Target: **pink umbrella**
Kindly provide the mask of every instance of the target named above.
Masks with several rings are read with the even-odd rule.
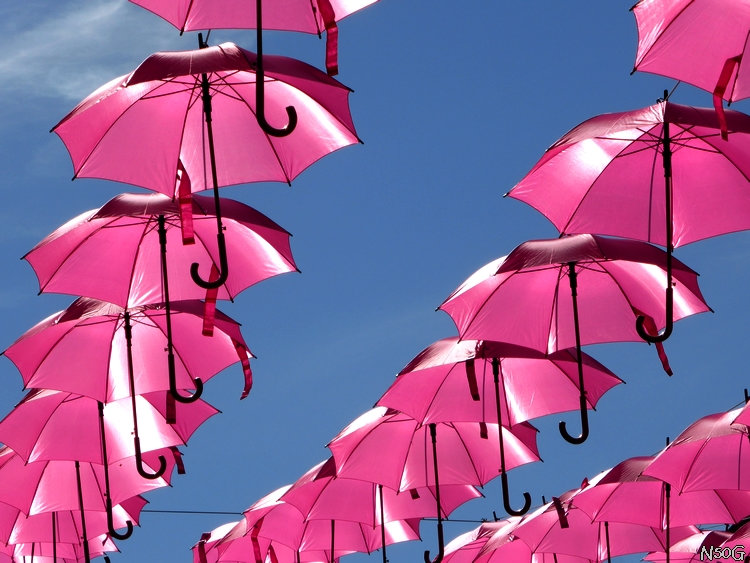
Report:
[[[638,32],[638,47],[633,72],[637,70],[665,76],[694,85],[714,94],[714,103],[723,133],[727,132],[727,124],[723,117],[722,100],[736,101],[750,96],[750,82],[743,58],[748,49],[748,32],[750,28],[750,9],[745,2],[728,2],[718,3],[708,0],[641,0],[631,9],[635,15]]]
[[[744,408],[706,416],[693,423],[655,457],[654,461],[644,470],[645,474],[670,483],[673,487],[681,492],[715,489],[737,489],[745,491],[750,490],[750,441],[747,428],[748,406]]]
[[[163,18],[177,28],[180,32],[216,29],[258,29],[258,38],[263,28],[277,30],[305,32],[320,35],[324,29],[327,33],[326,58],[326,66],[330,76],[338,73],[337,55],[338,37],[338,27],[336,22],[359,10],[376,2],[378,0],[306,0],[295,2],[271,2],[262,14],[262,1],[253,2],[238,0],[221,0],[208,2],[196,0],[169,1],[165,0],[129,0]]]
[[[140,439],[137,422],[137,395],[168,389],[191,388],[196,375],[206,380],[238,360],[242,362],[245,373],[245,395],[249,390],[252,381],[249,365],[250,354],[235,322],[217,311],[216,332],[210,338],[201,334],[202,318],[198,315],[204,305],[196,301],[174,302],[173,328],[178,341],[175,370],[170,370],[167,378],[154,359],[163,359],[168,338],[165,309],[160,305],[150,305],[127,310],[115,305],[88,298],[80,298],[64,311],[50,316],[28,331],[3,353],[18,367],[26,386],[64,391],[89,396],[103,403],[130,396],[134,425],[134,443],[137,465],[142,469]],[[171,392],[164,410],[168,423],[176,421]],[[165,470],[165,462],[161,460],[159,471]],[[149,475],[144,469],[140,475]]]
[[[164,302],[161,254],[169,257],[167,265],[170,294],[173,300],[203,299],[207,292],[194,285],[187,274],[191,263],[218,265],[219,257],[213,240],[215,215],[214,204],[210,198],[193,196],[190,203],[192,223],[189,234],[185,232],[183,220],[185,214],[179,202],[162,194],[120,194],[98,209],[85,212],[64,224],[49,235],[24,256],[34,269],[39,281],[40,291],[86,296],[128,307]],[[258,211],[239,202],[222,198],[225,231],[230,236],[227,252],[235,267],[225,283],[213,293],[215,299],[232,299],[249,286],[276,275],[297,270],[289,244],[290,234]],[[182,245],[186,233],[192,238],[194,244]],[[164,234],[159,233],[160,216],[164,218]],[[101,268],[101,257],[106,255],[107,268]],[[167,237],[164,246],[159,241],[162,236]],[[117,247],[117,253],[108,252]]]
[[[310,469],[279,499],[297,507],[307,520],[343,520],[361,523],[381,531],[382,561],[386,562],[386,544],[384,523],[395,521],[436,516],[436,501],[438,496],[434,487],[413,488],[407,493],[401,493],[373,482],[344,478],[337,475],[334,459],[330,458]],[[482,496],[477,489],[469,485],[442,486],[440,509],[442,516],[446,517],[459,506],[469,500]]]
[[[255,555],[255,561],[264,560],[267,552],[278,550],[280,546],[286,546],[285,553],[290,554],[328,551],[329,560],[354,552],[371,552],[381,547],[381,534],[378,529],[361,523],[335,519],[329,521],[317,520],[307,521],[302,513],[294,506],[281,500],[281,496],[289,490],[291,486],[285,486],[265,496],[245,511],[244,525],[239,525],[214,545],[219,554],[219,561],[246,561]],[[418,539],[419,518],[385,522],[385,542],[390,543]]]
[[[499,474],[498,467],[507,470],[539,459],[536,443],[536,429],[527,422],[519,423],[511,428],[491,423],[442,422],[425,425],[400,412],[382,407],[376,407],[360,416],[339,433],[328,445],[333,454],[338,476],[375,482],[399,491],[405,491],[419,487],[433,486],[436,490],[438,521],[439,562],[444,553],[444,548],[440,499],[440,487],[447,485],[484,485]],[[425,561],[429,563],[429,552],[425,552]],[[502,451],[492,444],[503,444]],[[498,435],[501,431],[503,435],[502,443]],[[381,454],[385,451],[389,452],[387,458]],[[440,440],[436,440],[439,428]]]
[[[210,199],[201,197],[192,200],[189,233],[199,243],[185,246],[178,241],[187,234],[182,205],[161,194],[121,194],[101,208],[80,215],[50,234],[25,256],[37,273],[41,290],[92,297],[127,307],[164,302],[167,340],[167,364],[171,381],[175,381],[171,319],[171,299],[183,300],[205,298],[203,332],[209,337],[213,331],[216,298],[231,299],[247,287],[271,276],[296,270],[289,246],[289,234],[265,216],[238,202],[224,200],[226,229],[230,237],[229,252],[234,261],[233,275],[221,287],[205,290],[195,285],[187,274],[191,263],[208,262],[213,269],[220,260],[212,240],[211,226],[215,218],[215,208]],[[170,387],[176,401],[185,402],[198,399],[202,392],[202,381],[195,380],[196,393],[187,397],[178,393],[176,387]],[[107,254],[107,268],[101,269],[101,258]],[[112,248],[118,248],[116,255],[107,251]],[[167,261],[168,240],[172,242]],[[171,228],[181,224],[182,229]]]
[[[557,239],[530,241],[521,244],[508,255],[491,262],[472,275],[444,301],[440,308],[452,317],[462,339],[484,339],[512,343],[549,353],[575,347],[578,361],[579,406],[582,426],[581,436],[573,437],[567,433],[564,422],[560,422],[560,432],[567,441],[575,444],[582,443],[588,437],[588,419],[581,345],[608,342],[640,340],[634,325],[637,317],[645,317],[655,327],[664,326],[666,320],[657,294],[669,275],[663,267],[665,252],[645,242],[610,238],[587,234],[580,234]],[[696,273],[675,259],[673,282],[676,294],[674,315],[675,319],[710,310],[700,292]],[[567,276],[572,299],[565,298],[561,286]],[[670,373],[662,348],[658,348],[665,370]]]
[[[646,561],[661,563],[668,560],[689,563],[696,563],[707,560],[728,562],[733,561],[743,561],[744,553],[738,557],[731,557],[732,549],[728,550],[730,555],[726,558],[714,555],[714,549],[718,548],[731,536],[731,532],[708,530],[698,532],[672,545],[668,554],[664,552],[651,552],[642,559]]]
[[[660,529],[628,523],[592,521],[584,512],[571,506],[571,499],[575,498],[575,491],[571,491],[558,498],[553,498],[553,502],[543,506],[528,517],[513,530],[513,535],[521,539],[535,552],[543,552],[570,555],[595,561],[599,561],[616,556],[651,551],[664,550],[666,543],[665,533]],[[681,539],[698,531],[694,526],[672,528],[677,539]]]
[[[108,536],[102,535],[88,540],[84,546],[83,542],[56,544],[52,543],[26,542],[7,546],[2,553],[6,554],[11,558],[4,560],[0,555],[0,561],[6,561],[10,563],[76,563],[87,562],[96,557],[103,557],[104,563],[111,563],[107,553],[112,552],[119,552],[118,548]]]
[[[180,413],[179,422],[171,425],[166,422],[166,404],[165,393],[156,392],[136,397],[140,414],[139,421],[134,421],[130,401],[125,399],[104,404],[88,397],[49,390],[33,390],[0,423],[0,441],[10,447],[26,461],[79,460],[103,465],[107,515],[110,525],[109,534],[118,539],[128,539],[134,529],[128,522],[126,533],[120,533],[115,530],[110,495],[109,466],[116,464],[139,468],[137,459],[132,460],[138,451],[149,452],[165,449],[175,454],[177,445],[183,445],[199,426],[218,411],[203,401],[187,405],[179,405]],[[137,442],[139,451],[129,436],[140,423],[145,439]],[[157,463],[166,468],[166,457],[157,452],[151,455],[164,460]],[[150,474],[140,474],[147,478]]]
[[[283,181],[288,183],[308,166],[333,151],[358,142],[348,105],[349,89],[308,64],[282,57],[264,57],[267,70],[265,82],[256,71],[262,58],[231,43],[191,51],[157,53],[147,58],[132,74],[114,79],[84,100],[53,129],[65,143],[73,162],[76,177],[97,177],[134,184],[173,196],[178,172],[184,170],[190,179],[192,192],[213,187],[217,225],[217,243],[221,267],[217,278],[206,281],[199,277],[197,262],[191,265],[191,276],[203,288],[220,287],[229,273],[218,192],[220,186],[259,181]],[[269,90],[269,111],[274,120],[283,113],[286,104],[293,101],[297,106],[301,124],[292,135],[288,131],[260,128],[255,120],[266,111],[251,98],[266,86]],[[216,155],[223,159],[217,167]]]
[[[733,132],[731,143],[721,139],[715,111],[678,105],[664,100],[655,105],[634,111],[597,116],[577,126],[556,142],[532,169],[507,195],[525,202],[544,214],[563,234],[595,233],[633,238],[666,246],[666,324],[664,333],[658,336],[648,333],[643,320],[638,321],[638,335],[651,342],[663,341],[670,335],[673,317],[672,252],[674,247],[717,235],[750,228],[750,199],[747,195],[750,169],[750,116],[737,112],[727,112],[728,129]],[[657,189],[656,180],[664,175],[664,191]]]
[[[487,422],[514,425],[527,420],[555,413],[579,409],[580,390],[577,385],[577,362],[573,351],[564,350],[548,355],[528,348],[492,341],[460,340],[455,337],[437,341],[421,352],[398,375],[395,381],[376,404],[398,410],[425,424],[433,422]],[[591,357],[582,354],[587,408],[593,408],[604,393],[622,381]],[[531,496],[525,493],[524,509],[514,510],[509,503],[507,475],[503,467],[503,445],[501,441],[501,473],[504,508],[510,515],[522,515],[531,506]]]

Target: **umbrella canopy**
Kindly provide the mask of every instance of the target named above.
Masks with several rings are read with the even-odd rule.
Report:
[[[129,355],[132,360],[135,395],[168,389],[166,349],[166,315],[163,305],[149,305],[128,310],[116,305],[89,298],[80,298],[65,310],[54,314],[34,326],[3,352],[19,369],[26,387],[60,390],[88,396],[105,403],[130,396],[129,373]],[[235,321],[217,311],[214,334],[210,337],[202,335],[203,303],[195,300],[172,303],[172,322],[175,335],[175,349],[177,389],[191,389],[195,378],[207,379],[236,362],[242,362],[245,373],[245,393],[252,383],[249,361],[251,355]],[[125,326],[126,312],[132,324],[132,346],[136,353],[129,354]]]
[[[375,482],[399,491],[408,491],[414,488],[441,485],[483,485],[499,475],[500,464],[497,434],[500,428],[497,424],[463,423],[436,423],[439,484],[433,469],[432,442],[428,425],[423,425],[403,413],[377,406],[363,414],[341,431],[328,445],[333,454],[338,476]],[[521,423],[510,428],[501,427],[506,449],[506,470],[539,460],[536,444],[536,429],[528,423]],[[382,455],[383,451],[389,451],[387,458]]]
[[[214,171],[219,186],[262,181],[290,182],[307,167],[322,157],[338,149],[358,142],[348,105],[349,89],[310,65],[281,56],[264,56],[267,118],[269,122],[282,124],[286,118],[285,107],[294,103],[299,123],[292,134],[282,137],[269,136],[258,125],[256,118],[256,55],[230,42],[221,45],[190,51],[156,53],[150,56],[131,74],[116,78],[87,97],[52,129],[65,143],[73,162],[75,176],[109,179],[140,186],[172,196],[176,195],[176,179],[182,166],[190,178],[192,192],[212,188],[211,179]],[[202,78],[205,73],[210,101],[216,169],[211,170],[202,96]]]
[[[750,441],[745,420],[748,415],[748,406],[726,412],[712,414],[701,418],[684,430],[680,435],[658,454],[650,465],[644,470],[645,474],[670,483],[677,490],[681,492],[715,489],[739,489],[745,491],[750,490]]]
[[[260,38],[261,28],[321,34],[323,30],[327,32],[326,57],[326,65],[329,75],[338,74],[338,29],[337,22],[350,14],[376,2],[378,0],[297,0],[267,3],[264,10],[261,5],[261,1],[249,2],[241,0],[222,0],[216,1],[186,0],[171,3],[167,0],[129,0],[147,9],[168,21],[182,32],[194,30],[257,28]]]
[[[664,101],[642,109],[596,116],[578,125],[553,144],[525,177],[508,192],[509,196],[527,203],[545,215],[562,234],[593,233],[625,237],[676,247],[710,237],[750,228],[750,191],[747,186],[750,175],[750,116],[734,111],[726,111],[726,118],[731,139],[726,141],[721,138],[716,112],[710,109],[685,106]],[[667,186],[660,188],[662,179],[668,174]],[[670,225],[673,229],[671,244],[668,230]]]
[[[696,563],[707,560],[724,562],[735,561],[740,561],[744,559],[744,552],[737,551],[738,557],[732,557],[731,548],[726,558],[715,554],[713,549],[718,548],[731,536],[730,532],[709,530],[698,532],[673,544],[670,549],[669,559],[674,562]],[[661,563],[667,561],[667,554],[663,552],[653,552],[646,555],[643,560]],[[720,553],[724,554],[723,549]]]
[[[66,293],[94,298],[128,307],[165,302],[164,282],[160,257],[159,216],[163,216],[166,233],[165,253],[171,300],[204,299],[206,291],[193,283],[189,275],[191,263],[198,263],[203,269],[220,263],[215,234],[215,203],[205,196],[193,196],[189,202],[192,244],[184,245],[185,231],[185,210],[177,199],[155,194],[120,194],[98,209],[88,211],[72,219],[51,233],[24,256],[36,273],[41,292]],[[239,202],[222,198],[223,223],[227,237],[227,258],[234,266],[224,284],[215,291],[214,298],[232,299],[249,286],[276,275],[297,270],[289,244],[290,234],[263,214]],[[106,267],[102,267],[102,257],[106,257]]]
[[[645,474],[654,457],[635,457],[624,461],[598,475],[571,500],[572,504],[585,512],[594,520],[599,521],[635,523],[657,528],[698,524],[732,524],[744,518],[750,511],[750,491],[730,490],[709,490],[667,494],[665,482]]]
[[[632,9],[635,16],[638,30],[638,46],[634,69],[669,77],[688,83],[713,93],[728,101],[736,101],[750,96],[750,76],[744,56],[748,51],[748,31],[750,27],[750,6],[745,2],[724,2],[713,0],[640,0]]]
[[[547,355],[536,350],[489,340],[460,340],[456,336],[437,341],[421,352],[404,368],[376,404],[398,410],[425,424],[432,422],[486,422],[514,425],[524,421],[552,414],[579,409],[579,389],[577,385],[577,364],[574,350],[563,350]],[[603,394],[623,381],[589,355],[583,354],[588,409],[593,409]],[[500,371],[500,398],[501,420],[498,420],[492,371],[493,358],[499,359]]]
[[[511,343],[549,353],[576,346],[573,299],[568,297],[572,266],[577,283],[580,338],[580,345],[624,341],[640,341],[635,326],[637,315],[648,315],[659,329],[665,326],[664,307],[659,295],[666,282],[665,253],[656,247],[640,241],[617,239],[587,234],[581,234],[557,239],[529,241],[518,246],[507,256],[494,260],[473,274],[444,301],[440,308],[452,317],[462,339],[485,339]],[[674,318],[679,319],[697,313],[709,311],[698,285],[696,273],[681,262],[674,260]]]
[[[101,437],[98,402],[88,397],[50,390],[32,390],[0,423],[0,441],[10,447],[26,461],[76,460],[111,465],[135,456],[132,435],[134,424],[129,398],[102,405],[104,437]],[[176,403],[179,414],[174,425],[166,422],[166,392],[155,392],[137,396],[139,423],[142,435],[141,450],[146,452],[184,445],[201,424],[220,411],[201,400],[190,404]],[[103,459],[102,440],[104,441],[108,459]]]

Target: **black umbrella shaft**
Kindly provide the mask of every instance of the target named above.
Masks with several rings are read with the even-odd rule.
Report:
[[[431,438],[433,458],[433,465],[435,480],[435,492],[437,511],[437,517],[438,521],[437,526],[438,542],[441,547],[441,552],[444,542],[442,516],[442,507],[440,499],[440,495],[438,469],[437,449],[436,440],[436,423],[430,423],[429,427]]]
[[[666,529],[665,540],[666,544],[665,548],[666,558],[666,563],[670,563],[670,509],[671,487],[670,483],[665,483],[666,511]]]
[[[102,461],[104,470],[105,490],[105,494],[107,503],[111,503],[110,494],[110,488],[108,466],[108,457],[106,443],[104,419],[104,404],[97,400],[99,419],[100,437],[102,457]]]
[[[666,239],[667,257],[666,261],[667,273],[667,315],[672,316],[672,262],[673,240],[673,201],[672,155],[669,128],[669,123],[665,121],[663,126],[662,152],[665,183],[665,207]]]
[[[75,461],[75,466],[77,482],[77,488],[79,504],[79,508],[81,516],[81,523],[83,538],[83,546],[85,563],[90,563],[91,560],[89,551],[84,510],[82,487],[80,473],[80,465],[78,460]]]
[[[498,425],[500,460],[501,465],[500,470],[502,474],[506,473],[504,447],[504,441],[502,435],[502,419],[500,399],[499,383],[500,363],[498,358],[492,358],[492,367],[495,392],[495,400]]]
[[[134,432],[136,439],[139,435],[137,417],[136,395],[133,369],[132,346],[132,327],[130,321],[130,314],[126,311],[124,314],[124,330],[126,338],[127,363],[128,367],[129,385],[133,418]]]
[[[569,273],[569,278],[572,300],[572,307],[574,323],[576,350],[578,369],[579,388],[580,390],[581,408],[586,409],[585,398],[585,391],[582,362],[583,364],[581,345],[580,328],[578,311],[577,288],[577,275],[575,271],[575,262],[568,263]]]
[[[171,308],[169,290],[167,260],[167,250],[166,221],[164,215],[158,215],[158,230],[160,245],[160,257],[163,286],[163,294],[165,302],[168,365],[170,377],[175,373],[174,364],[173,341],[171,318]]]
[[[382,559],[383,563],[387,563],[386,548],[386,538],[385,529],[384,510],[383,485],[379,483],[378,488],[380,500],[380,515],[381,529]]]

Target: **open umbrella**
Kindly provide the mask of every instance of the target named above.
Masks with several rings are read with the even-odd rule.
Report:
[[[231,43],[190,51],[157,53],[149,57],[131,74],[113,80],[90,95],[53,128],[66,145],[72,159],[76,177],[96,177],[129,183],[174,196],[178,172],[185,171],[190,179],[192,192],[213,188],[220,270],[216,279],[205,280],[199,276],[197,261],[191,265],[191,276],[203,288],[221,287],[229,273],[218,191],[220,186],[259,181],[280,181],[288,183],[308,166],[333,151],[358,142],[348,105],[349,89],[313,67],[297,60],[275,56],[263,56],[266,69],[265,81],[256,76],[256,68],[261,58]],[[257,125],[256,115],[267,111],[271,121],[276,121],[291,101],[295,104],[300,121],[293,134],[275,138]],[[256,107],[255,88],[268,88],[266,110]]]
[[[166,350],[167,333],[165,309],[160,305],[150,305],[127,310],[116,305],[82,297],[64,311],[50,316],[25,333],[4,352],[20,371],[26,386],[64,391],[89,396],[103,403],[130,396],[131,401],[135,458],[141,476],[158,476],[166,467],[163,457],[156,475],[143,471],[137,411],[137,395],[170,389],[190,389],[197,375],[206,380],[238,360],[242,363],[245,374],[245,395],[249,391],[252,381],[248,358],[250,354],[235,322],[217,311],[216,331],[210,338],[200,332],[203,321],[200,314],[203,304],[194,300],[173,303],[173,324],[179,346],[175,346],[176,368],[165,375],[163,358]],[[175,404],[170,393],[167,397],[164,413],[169,423],[176,422]]]
[[[750,97],[750,82],[747,64],[744,57],[750,47],[747,40],[750,29],[750,7],[744,2],[718,2],[711,0],[641,0],[632,7],[638,30],[638,46],[633,71],[642,71],[669,77],[694,85],[713,94],[715,107],[721,128],[725,134],[727,126],[722,109],[722,100],[735,101]]]
[[[259,39],[263,28],[275,30],[304,32],[320,35],[325,30],[327,34],[326,49],[326,66],[330,76],[338,73],[337,57],[338,31],[337,22],[355,12],[378,1],[376,0],[304,0],[268,3],[263,10],[261,0],[215,0],[211,1],[191,0],[129,0],[158,15],[176,27],[180,32],[216,29],[257,29]]]
[[[661,552],[653,552],[646,555],[642,560],[660,563],[670,560],[674,562],[696,563],[707,560],[728,563],[732,561],[744,561],[744,550],[737,549],[734,553],[730,547],[726,557],[722,556],[724,552],[721,546],[732,534],[728,532],[713,530],[706,530],[698,532],[671,545],[669,553]],[[720,555],[715,554],[714,550],[719,550]]]
[[[206,290],[196,286],[188,275],[191,262],[202,263],[217,267],[221,261],[213,238],[214,204],[209,198],[197,197],[191,200],[189,234],[195,244],[184,245],[179,241],[186,236],[184,208],[179,202],[161,194],[121,194],[99,209],[81,214],[50,234],[25,256],[36,272],[42,291],[66,293],[95,298],[126,307],[164,303],[167,343],[166,359],[171,382],[175,380],[171,312],[171,299],[180,300],[205,298],[203,333],[210,336],[213,330],[216,298],[231,299],[247,287],[271,276],[296,270],[289,246],[289,234],[265,216],[245,205],[231,200],[223,200],[225,211],[224,228],[230,236],[227,252],[234,262],[232,273],[221,287]],[[202,392],[202,381],[195,379],[195,394],[185,396],[170,388],[175,400],[182,402],[197,400]],[[106,268],[102,268],[102,256],[107,256]],[[118,253],[108,252],[117,247]]]
[[[333,454],[338,476],[375,482],[399,491],[406,491],[419,487],[435,487],[439,553],[437,557],[439,563],[444,553],[440,489],[444,485],[483,485],[500,474],[498,468],[502,467],[506,470],[539,460],[536,444],[536,428],[526,422],[510,427],[489,423],[442,422],[423,425],[407,415],[384,407],[375,407],[359,417],[342,430],[328,445]],[[429,552],[425,552],[425,561],[429,563]],[[383,456],[383,451],[389,451],[389,456]],[[502,442],[498,436],[501,431],[503,435]],[[502,451],[495,444],[503,444]]]
[[[671,333],[674,302],[672,252],[675,247],[717,235],[750,228],[750,116],[729,110],[725,116],[733,138],[729,141],[722,140],[714,110],[684,106],[661,100],[655,105],[633,111],[600,115],[578,125],[551,146],[523,179],[506,194],[530,205],[546,216],[562,234],[593,233],[618,236],[652,242],[667,247],[665,284],[666,320],[663,334],[655,335],[645,327],[645,317],[639,316],[638,335],[650,342],[664,341]],[[663,189],[658,185],[664,177]]]
[[[435,505],[437,496],[435,487],[416,488],[401,493],[377,483],[337,476],[333,457],[310,468],[280,499],[298,508],[307,520],[343,520],[361,523],[380,530],[383,562],[387,562],[386,553],[385,522],[437,516]],[[442,487],[440,511],[445,518],[459,506],[469,500],[482,496],[477,489],[469,485],[452,485]]]
[[[665,272],[663,251],[645,242],[580,234],[557,239],[530,241],[521,244],[508,255],[491,262],[472,275],[444,301],[440,308],[452,317],[462,339],[484,339],[512,343],[548,353],[575,347],[577,356],[579,400],[582,431],[578,437],[571,436],[561,421],[560,432],[570,443],[583,443],[589,434],[581,345],[596,343],[641,340],[634,325],[637,317],[645,317],[654,327],[663,327],[667,321],[658,295],[669,274]],[[701,294],[696,273],[675,259],[672,289],[676,292],[674,317],[678,319],[709,310]],[[670,374],[663,349],[658,347],[665,369]]]
[[[466,422],[488,422],[511,425],[545,415],[579,409],[580,390],[577,385],[577,364],[575,352],[564,350],[548,355],[532,349],[494,341],[460,340],[454,337],[437,341],[421,352],[399,373],[395,381],[376,404],[401,411],[422,423],[459,421]],[[583,373],[587,391],[586,396],[587,408],[594,408],[601,395],[622,381],[591,357],[583,354]],[[525,506],[520,510],[512,509],[509,501],[507,477],[504,466],[502,434],[499,434],[501,453],[501,474],[504,508],[510,515],[521,515],[531,507],[531,497],[525,492]]]

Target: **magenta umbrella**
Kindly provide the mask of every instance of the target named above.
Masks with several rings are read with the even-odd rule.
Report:
[[[335,150],[358,142],[348,105],[349,89],[313,67],[293,59],[274,56],[263,57],[267,72],[264,81],[256,70],[262,58],[231,43],[208,48],[201,39],[201,50],[156,53],[148,58],[131,74],[112,80],[84,100],[53,129],[65,143],[73,162],[76,177],[96,177],[130,183],[173,196],[178,172],[184,170],[191,181],[191,191],[213,188],[214,195],[220,268],[217,279],[204,280],[199,276],[198,263],[191,264],[191,276],[198,285],[207,289],[221,286],[229,275],[218,190],[220,186],[259,181],[289,182],[312,163]],[[271,133],[259,126],[256,117],[267,111],[274,122],[292,101],[296,104],[301,125],[291,134],[282,130]],[[256,106],[255,91],[268,87],[269,102],[266,109]]]
[[[249,361],[250,353],[235,322],[217,311],[214,336],[208,337],[201,333],[203,304],[194,300],[173,303],[173,329],[179,346],[175,346],[175,369],[164,375],[164,357],[168,335],[165,310],[162,305],[152,305],[126,310],[116,305],[87,298],[80,298],[64,311],[50,316],[25,333],[4,352],[20,371],[26,386],[64,391],[89,396],[103,403],[130,396],[133,422],[133,437],[137,466],[142,477],[157,477],[167,468],[163,457],[156,475],[143,470],[137,412],[137,395],[169,389],[188,389],[194,386],[195,377],[206,379],[239,360],[245,373],[245,397],[252,383]],[[170,392],[165,407],[167,422],[176,422],[175,403]]]
[[[571,500],[575,498],[574,491],[570,491],[542,507],[527,517],[513,531],[514,536],[524,541],[533,551],[568,555],[588,559],[594,561],[610,560],[611,557],[635,553],[664,550],[667,540],[664,531],[658,528],[628,523],[592,521],[586,513],[571,506]],[[698,531],[694,526],[674,527],[671,532],[679,540]]]
[[[232,274],[221,287],[205,290],[195,285],[187,274],[191,263],[208,263],[215,273],[221,258],[213,240],[214,205],[209,198],[197,197],[189,202],[190,215],[185,215],[184,205],[161,194],[121,194],[99,209],[79,215],[49,235],[25,256],[36,272],[42,291],[67,293],[100,299],[125,307],[164,303],[167,341],[167,365],[171,381],[176,381],[171,318],[171,299],[180,300],[205,298],[203,333],[209,337],[213,331],[216,298],[231,299],[244,289],[268,277],[296,270],[289,244],[289,234],[265,216],[239,202],[224,200],[226,233],[231,235],[227,250],[234,263]],[[202,381],[195,380],[196,392],[190,396],[181,395],[175,387],[170,387],[175,400],[182,402],[197,400],[202,392]],[[195,244],[183,245],[187,233]],[[107,268],[102,268],[101,257],[107,255]],[[117,247],[118,253],[108,252]]]
[[[0,423],[0,441],[10,447],[26,461],[79,460],[103,465],[105,493],[110,535],[117,539],[127,539],[132,534],[133,526],[127,522],[127,532],[121,533],[116,531],[110,492],[109,467],[116,464],[139,468],[136,452],[155,452],[152,456],[159,456],[158,450],[168,450],[174,454],[177,445],[184,445],[199,426],[218,411],[203,401],[177,407],[180,411],[179,423],[171,424],[166,423],[167,400],[163,391],[135,397],[140,413],[138,422],[134,421],[130,401],[125,399],[104,404],[88,397],[50,390],[32,390]],[[138,441],[139,451],[130,437],[137,425],[143,431],[144,441]]]
[[[668,554],[664,552],[653,552],[646,555],[643,560],[661,563],[668,560],[689,563],[696,563],[707,560],[727,562],[734,561],[744,561],[744,551],[736,550],[737,556],[733,556],[731,547],[726,558],[715,554],[713,550],[717,549],[723,554],[722,544],[730,538],[731,533],[713,530],[707,530],[698,532],[672,545]]]
[[[327,34],[326,49],[326,66],[330,76],[338,73],[337,55],[338,37],[338,21],[359,10],[376,2],[378,0],[306,0],[278,2],[272,2],[262,11],[262,0],[253,2],[246,0],[215,0],[211,1],[189,0],[174,1],[164,0],[129,0],[158,15],[176,27],[180,32],[216,29],[258,29],[258,38],[263,28],[277,30],[302,32],[320,35],[325,30]]]
[[[656,243],[666,247],[666,320],[664,333],[656,336],[639,319],[638,334],[649,342],[664,341],[671,333],[675,297],[672,285],[672,252],[674,247],[717,235],[750,228],[750,198],[748,194],[750,165],[750,116],[737,112],[727,112],[726,117],[732,136],[731,142],[722,140],[715,111],[661,101],[655,105],[634,111],[601,115],[581,123],[552,145],[524,178],[506,194],[530,205],[542,213],[564,234],[595,233],[625,237]],[[664,176],[664,190],[657,185]]]
[[[669,274],[665,272],[663,251],[645,242],[582,234],[557,239],[530,241],[521,244],[508,255],[491,262],[473,274],[438,307],[448,313],[458,328],[461,339],[484,339],[511,343],[548,353],[575,347],[578,363],[579,406],[582,429],[581,435],[575,438],[567,432],[564,421],[560,423],[560,432],[567,441],[578,445],[587,439],[589,431],[581,346],[596,343],[641,340],[634,324],[638,317],[646,318],[651,326],[660,327],[667,323],[658,295]],[[675,319],[710,310],[701,294],[696,273],[675,259],[673,278]],[[662,348],[657,347],[666,371],[671,374]],[[571,298],[564,297],[563,285],[569,285]]]
[[[323,520],[306,520],[304,515],[294,506],[281,500],[281,496],[289,490],[291,486],[285,486],[265,496],[245,511],[244,524],[239,525],[214,545],[219,554],[219,561],[262,561],[271,550],[278,550],[280,546],[286,546],[285,553],[293,555],[311,552],[328,553],[329,561],[354,551],[369,553],[381,547],[381,532],[376,528],[363,523],[337,519]],[[391,521],[385,524],[385,541],[389,544],[397,542],[418,539],[419,518]]]
[[[445,485],[483,485],[498,476],[500,466],[507,470],[539,459],[536,443],[536,429],[525,421],[510,428],[491,423],[443,422],[424,425],[405,414],[383,407],[375,407],[359,417],[344,429],[328,444],[336,464],[336,471],[339,476],[375,482],[398,491],[405,491],[419,487],[435,487],[438,519],[437,527],[439,548],[438,563],[444,555],[440,488]],[[425,552],[425,562],[429,563],[429,552]],[[502,451],[494,444],[504,444]],[[383,451],[389,451],[389,456],[383,456]],[[503,435],[501,442],[499,435],[501,431]]]
[[[342,520],[361,523],[380,530],[383,562],[386,562],[386,544],[384,523],[395,521],[436,516],[436,503],[438,496],[434,487],[415,488],[401,493],[377,483],[337,476],[334,459],[332,457],[310,469],[283,494],[279,499],[297,507],[307,520]],[[483,496],[477,489],[469,485],[450,485],[442,487],[440,509],[442,516],[446,517],[459,506],[469,500]]]
[[[84,547],[82,542],[57,544],[50,543],[28,542],[10,545],[0,549],[0,553],[7,554],[9,559],[3,559],[0,554],[0,562],[17,563],[79,563],[102,556],[104,563],[111,563],[107,553],[119,552],[118,548],[106,534],[89,539]]]
[[[202,266],[220,265],[214,238],[215,207],[212,199],[201,196],[192,196],[190,204],[192,225],[190,234],[193,243],[184,245],[184,211],[178,201],[162,194],[120,194],[98,209],[88,211],[72,219],[51,233],[24,256],[33,268],[38,278],[41,292],[64,293],[95,298],[127,307],[165,302],[161,254],[168,256],[167,267],[170,293],[172,300],[204,299],[207,292],[195,285],[187,274],[191,263],[196,262]],[[255,209],[233,200],[222,199],[225,231],[228,237],[227,255],[234,265],[231,276],[214,293],[214,299],[232,299],[251,285],[276,275],[297,270],[289,244],[289,233]],[[107,268],[102,268],[101,256],[106,256]],[[159,217],[163,217],[164,233],[161,233]],[[165,245],[159,244],[162,236],[166,238]]]
[[[395,381],[376,404],[401,411],[422,423],[459,421],[466,422],[487,422],[512,425],[549,414],[579,409],[580,390],[577,384],[577,363],[575,353],[566,349],[549,355],[528,348],[492,341],[460,340],[454,337],[437,341],[421,352],[399,373]],[[622,381],[590,356],[582,354],[587,408],[593,408],[604,393]],[[510,515],[521,515],[530,508],[532,498],[524,492],[525,502],[523,509],[517,510],[510,507],[507,475],[504,468],[503,444],[501,439],[501,475],[504,508]]]
[[[723,113],[721,100],[736,101],[750,96],[750,82],[744,57],[748,50],[748,33],[750,29],[750,7],[744,2],[717,2],[710,0],[641,0],[632,8],[638,29],[638,46],[633,72],[637,70],[669,77],[694,85],[713,94],[718,118],[722,120]],[[727,125],[724,118],[720,123],[725,134]]]
[[[748,407],[712,414],[701,418],[692,424],[656,456],[644,473],[670,483],[677,490],[681,492],[715,489],[737,489],[745,491],[750,490],[750,442],[747,423]]]

